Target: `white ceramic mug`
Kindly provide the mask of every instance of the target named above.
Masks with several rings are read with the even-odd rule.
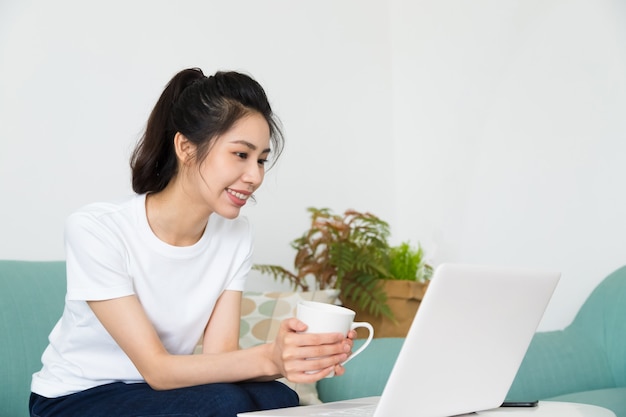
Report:
[[[373,328],[371,324],[367,322],[353,322],[356,314],[354,311],[344,307],[326,303],[311,301],[299,301],[297,307],[297,318],[308,326],[304,333],[341,333],[347,336],[349,331],[362,327],[367,328],[369,332],[368,338],[359,349],[352,353],[348,359],[341,364],[344,365],[350,360],[355,357],[367,347],[373,338],[374,334]],[[335,376],[332,372],[328,377]],[[314,373],[319,371],[311,371]]]

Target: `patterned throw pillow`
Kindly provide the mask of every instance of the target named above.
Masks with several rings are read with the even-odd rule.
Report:
[[[295,317],[296,307],[299,300],[306,300],[324,302],[334,304],[338,298],[339,290],[318,290],[320,291],[300,292],[244,292],[242,302],[242,309],[240,337],[240,347],[245,348],[273,341],[277,334],[281,321],[291,317]],[[301,405],[320,404],[320,402],[315,384],[298,384],[287,381],[284,377],[278,380],[295,390],[299,396]]]
[[[338,296],[338,290],[321,290],[305,292],[243,292],[240,328],[240,347],[246,348],[273,341],[277,334],[281,323],[284,319],[295,317],[297,303],[301,300],[316,301],[328,303],[335,303]]]

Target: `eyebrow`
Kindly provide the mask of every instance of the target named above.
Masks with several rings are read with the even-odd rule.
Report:
[[[232,142],[233,143],[241,144],[247,147],[252,150],[257,150],[257,149],[256,145],[244,140],[237,140]],[[265,148],[262,153],[268,153],[272,150],[269,148]]]

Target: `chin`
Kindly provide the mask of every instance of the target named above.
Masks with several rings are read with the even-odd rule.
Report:
[[[230,209],[228,210],[223,210],[217,211],[217,215],[218,214],[223,217],[229,219],[236,219],[240,214],[241,210],[239,209]]]

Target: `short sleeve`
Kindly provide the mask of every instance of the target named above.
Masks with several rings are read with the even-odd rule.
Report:
[[[128,273],[128,258],[122,238],[99,218],[97,214],[85,211],[72,214],[68,217],[65,227],[65,238],[67,273],[67,294],[68,300],[103,300],[121,297],[134,294],[132,280]]]
[[[237,257],[240,258],[239,266],[235,271],[230,281],[226,287],[227,290],[240,291],[244,291],[246,281],[252,266],[254,239],[253,228],[246,217],[242,216],[239,223],[245,230],[244,234],[245,238],[244,238]]]

